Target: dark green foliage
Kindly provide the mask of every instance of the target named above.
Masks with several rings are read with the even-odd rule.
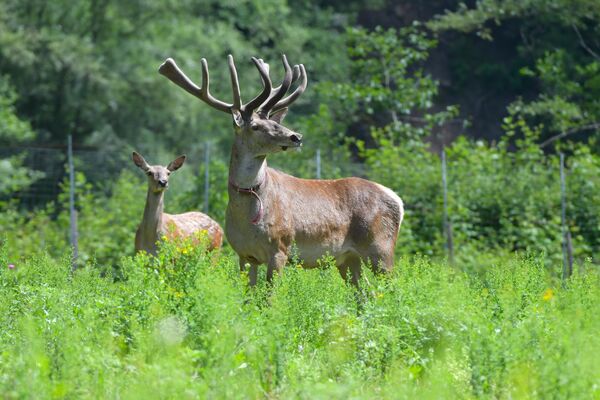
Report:
[[[398,33],[392,30],[369,32],[352,32],[349,51],[358,69],[356,83],[337,86],[339,97],[360,106],[352,110],[355,119],[370,118],[380,112],[388,115],[370,121],[372,146],[357,141],[359,153],[364,159],[367,176],[395,190],[405,201],[406,217],[401,230],[399,249],[406,253],[439,254],[443,251],[441,165],[438,155],[434,154],[423,141],[424,136],[434,137],[438,129],[455,114],[454,108],[433,114],[430,109],[437,92],[436,83],[418,68],[427,54],[424,50],[431,44],[424,35],[412,29]],[[561,259],[560,192],[558,157],[544,154],[539,145],[541,128],[530,128],[523,118],[507,117],[504,122],[505,135],[496,146],[459,138],[448,148],[449,214],[452,225],[457,256],[477,268],[480,256],[487,251],[545,253],[552,264],[559,265]],[[568,225],[573,235],[576,257],[583,259],[597,255],[597,234],[590,229],[600,212],[589,189],[598,191],[600,183],[592,171],[598,171],[587,146],[575,146],[568,163],[574,166],[567,180],[575,183],[568,185]],[[386,76],[386,60],[392,60],[397,75]],[[410,90],[401,88],[418,88],[420,98],[416,97]],[[369,80],[364,85],[361,78]]]
[[[19,118],[16,112],[15,104],[18,97],[6,78],[0,74],[0,147],[20,145],[34,138],[34,134],[28,122]],[[10,157],[4,158],[5,154],[0,151],[0,175],[2,178],[0,181],[0,205],[7,194],[21,190],[43,175],[43,173],[32,171],[22,166],[22,155],[17,154]]]
[[[600,128],[600,87],[598,79],[600,67],[600,44],[597,39],[600,28],[600,6],[596,0],[530,0],[524,1],[480,0],[470,8],[462,3],[457,10],[438,16],[427,24],[438,33],[457,31],[465,34],[457,36],[457,42],[464,45],[455,46],[453,57],[453,68],[465,88],[474,79],[496,88],[495,93],[511,93],[509,112],[527,118],[530,124],[543,122],[542,139],[555,141],[557,135],[581,140],[597,134]],[[474,34],[485,40],[492,41],[496,51],[472,38],[469,34]],[[487,48],[490,57],[481,58],[482,48]],[[493,56],[504,53],[503,63]],[[469,46],[481,51],[469,51]]]
[[[453,232],[455,252],[459,259],[479,268],[479,257],[486,252],[500,253],[516,251],[547,254],[549,264],[559,267],[561,260],[560,189],[558,156],[545,156],[536,143],[539,134],[532,130],[521,120],[515,121],[507,118],[505,126],[507,133],[506,139],[493,146],[460,138],[446,149],[448,162],[449,214]],[[434,254],[443,254],[441,163],[439,157],[418,144],[410,146],[394,146],[389,139],[379,140],[380,148],[364,150],[369,177],[394,189],[405,200],[406,220],[402,227],[399,243],[399,252]],[[574,239],[575,257],[582,259],[593,258],[597,263],[598,245],[597,223],[600,212],[597,196],[600,186],[597,157],[591,155],[587,146],[579,146],[567,160],[567,223]],[[511,146],[517,146],[516,151],[508,151]],[[521,138],[512,143],[515,136]]]
[[[193,79],[199,78],[199,57],[206,57],[209,61],[214,92],[229,102],[230,92],[225,56],[230,52],[236,56],[244,97],[247,101],[257,92],[260,82],[258,74],[249,61],[250,56],[260,56],[271,62],[274,77],[280,76],[279,63],[275,64],[281,51],[285,51],[293,63],[304,63],[319,73],[311,75],[311,82],[338,74],[337,68],[324,68],[330,61],[310,49],[325,38],[331,47],[328,56],[336,49],[335,42],[344,39],[330,28],[331,12],[320,10],[314,24],[306,25],[303,19],[314,18],[303,13],[299,16],[293,13],[285,0],[261,4],[252,1],[224,3],[216,1],[183,3],[176,6],[169,1],[137,2],[124,3],[98,0],[87,0],[73,4],[68,1],[45,2],[8,0],[0,6],[0,73],[7,75],[19,94],[18,112],[30,120],[40,139],[47,142],[63,142],[67,134],[74,134],[77,143],[95,143],[104,146],[120,144],[124,138],[128,143],[144,143],[175,144],[179,149],[192,145],[189,141],[208,135],[219,138],[230,133],[229,125],[223,123],[225,117],[198,105],[197,101],[180,92],[157,73],[157,68],[166,57],[173,56]],[[337,56],[339,69],[344,65],[341,52]],[[160,139],[153,139],[159,133]]]

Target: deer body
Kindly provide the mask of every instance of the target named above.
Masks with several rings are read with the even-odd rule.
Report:
[[[232,114],[235,136],[229,171],[229,200],[226,216],[226,236],[239,257],[242,271],[250,264],[249,278],[251,286],[256,283],[258,264],[267,264],[267,279],[271,281],[274,271],[281,272],[295,245],[304,267],[315,267],[319,258],[329,253],[334,259],[344,279],[351,270],[353,283],[357,285],[361,272],[361,261],[370,262],[375,272],[387,272],[393,268],[394,249],[404,211],[401,199],[391,190],[373,182],[358,178],[349,178],[334,180],[318,180],[300,179],[268,167],[266,160],[268,154],[286,150],[290,147],[301,147],[303,136],[280,124],[287,113],[287,107],[306,89],[307,77],[303,64],[294,66],[293,73],[284,55],[285,76],[281,85],[273,89],[269,74],[269,66],[260,59],[252,58],[262,78],[263,92],[246,104],[242,104],[237,74],[232,58],[228,58],[234,100],[232,105],[216,99],[209,93],[209,78],[206,60],[202,59],[203,87],[196,86],[170,58],[159,68],[159,72],[191,94],[217,109]],[[292,93],[284,98],[292,83],[300,79],[300,84]]]
[[[208,216],[200,212],[190,212],[179,214],[170,214],[164,213],[164,194],[168,184],[168,176],[182,165],[185,158],[180,158],[170,163],[168,167],[156,166],[149,166],[139,154],[134,152],[133,157],[134,161],[148,176],[148,189],[145,207],[142,220],[136,232],[135,241],[135,252],[143,251],[156,256],[157,248],[157,242],[165,237],[169,239],[191,237],[195,238],[198,232],[206,231],[209,239],[209,250],[220,248],[222,244],[223,232],[220,226]]]
[[[318,259],[329,252],[339,264],[354,256],[372,259],[379,262],[383,254],[393,249],[402,215],[402,202],[386,193],[378,184],[358,178],[350,178],[334,180],[312,180],[300,179],[269,168],[267,172],[268,179],[257,193],[262,199],[264,210],[264,217],[256,225],[250,222],[259,207],[258,200],[241,194],[230,188],[230,201],[227,209],[226,234],[233,248],[244,259],[267,265],[277,253],[281,252],[288,258],[292,244],[296,245],[304,266],[316,268]],[[281,187],[293,189],[287,192],[276,193]]]
[[[265,264],[269,267],[266,275],[270,278],[275,270],[280,271],[294,249],[306,268],[314,268],[321,257],[326,254],[333,256],[344,278],[349,268],[352,273],[352,280],[356,283],[360,275],[360,260],[370,260],[378,272],[389,271],[393,265],[393,253],[399,228],[403,215],[403,203],[390,189],[360,178],[350,178],[331,180],[300,179],[268,167],[264,157],[255,158],[254,162],[237,162],[244,157],[235,156],[244,150],[234,146],[229,176],[234,183],[239,179],[246,182],[242,186],[256,188],[256,196],[236,190],[239,184],[230,185],[225,230],[229,242],[240,258],[240,267],[250,264],[250,283],[255,284],[257,264]],[[260,211],[262,202],[262,216],[256,223],[252,222]]]

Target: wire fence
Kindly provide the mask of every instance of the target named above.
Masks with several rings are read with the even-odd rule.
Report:
[[[21,189],[16,193],[10,194],[19,198],[22,205],[26,207],[32,208],[41,203],[45,203],[56,198],[59,192],[59,182],[63,179],[64,173],[64,164],[67,155],[63,150],[55,148],[47,148],[37,147],[33,148],[17,147],[0,148],[0,160],[17,156],[23,157],[22,164],[27,168],[34,171],[39,171],[43,173],[43,177],[34,181],[32,184]]]
[[[69,234],[74,251],[75,259],[77,255],[77,228],[75,186],[75,174],[82,171],[88,180],[96,183],[115,179],[125,167],[129,168],[131,164],[129,152],[123,151],[105,151],[87,148],[72,148],[69,136],[69,142],[63,147],[10,147],[0,149],[0,158],[21,157],[23,167],[43,173],[42,177],[10,196],[19,198],[19,204],[25,208],[32,209],[46,204],[57,199],[60,193],[69,190],[71,228]],[[564,165],[564,155],[560,153],[561,227],[563,266],[562,279],[568,278],[573,273],[573,252],[571,234],[567,225],[567,189]],[[187,160],[188,168],[194,171],[203,171],[203,210],[208,213],[211,207],[210,200],[211,165],[219,155],[211,150],[211,143],[205,143]],[[452,227],[452,220],[449,215],[448,196],[448,187],[453,184],[448,180],[446,151],[442,149],[440,156],[441,179],[440,186],[443,196],[443,217],[440,229],[444,238],[444,250],[451,264],[454,258],[454,249]],[[324,173],[324,164],[335,164],[335,159],[325,157],[326,162],[322,163],[322,153],[320,149],[316,149],[310,158],[299,159],[304,163],[304,171],[316,178],[331,178]],[[342,175],[364,176],[364,164],[348,164],[335,166]],[[96,190],[104,191],[104,185],[98,184]],[[219,158],[215,161],[225,163],[225,159]]]

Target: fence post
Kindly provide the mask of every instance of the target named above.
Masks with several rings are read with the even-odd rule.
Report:
[[[566,215],[566,180],[564,166],[565,158],[564,153],[560,152],[560,177],[561,199],[561,223],[562,243],[563,263],[562,278],[563,282],[572,275],[573,268],[573,253],[570,233],[567,226]]]
[[[75,186],[74,167],[73,160],[72,139],[72,135],[68,135],[68,154],[69,176],[70,185],[69,196],[70,224],[70,242],[73,250],[72,267],[72,272],[77,268],[78,252],[78,241],[77,220],[77,216],[75,208]]]
[[[446,157],[445,148],[443,148],[441,152],[442,174],[443,198],[443,231],[446,237],[445,249],[448,255],[448,260],[452,265],[454,261],[453,245],[452,230],[451,224],[448,217],[448,207],[447,184]]]
[[[207,215],[209,211],[209,167],[210,161],[209,142],[205,142],[205,165],[204,188],[204,211]]]
[[[320,148],[317,148],[316,153],[316,177],[317,179],[321,179],[321,157]]]

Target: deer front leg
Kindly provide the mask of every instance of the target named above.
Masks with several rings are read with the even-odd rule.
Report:
[[[271,283],[273,278],[273,273],[276,269],[280,276],[284,266],[288,258],[286,253],[279,251],[272,256],[268,263],[267,268],[267,282]]]
[[[256,285],[257,280],[257,276],[258,264],[250,261],[246,259],[240,258],[239,262],[240,268],[240,272],[245,272],[247,268],[248,265],[249,267],[248,275],[249,281],[249,286],[252,287]]]

